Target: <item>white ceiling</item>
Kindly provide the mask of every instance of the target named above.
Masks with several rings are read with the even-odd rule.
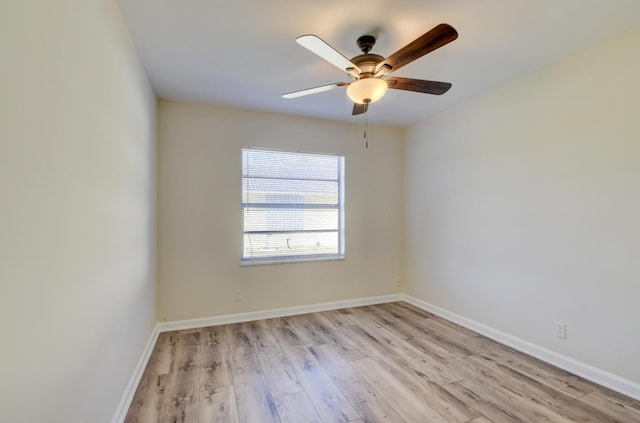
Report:
[[[359,36],[374,31],[378,32],[378,41],[372,52],[385,57],[440,23],[448,23],[458,30],[458,39],[406,66],[392,75],[450,82],[454,85],[448,93],[439,96],[392,90],[379,102],[371,106],[368,116],[371,123],[398,126],[407,126],[494,88],[504,83],[617,34],[640,26],[640,0],[224,0],[120,0],[127,24],[156,93],[160,98],[360,123],[363,116],[351,116],[352,107],[343,88],[290,100],[281,98],[282,93],[347,80],[347,75],[296,43],[295,37],[314,33],[349,58],[360,53],[355,43]]]

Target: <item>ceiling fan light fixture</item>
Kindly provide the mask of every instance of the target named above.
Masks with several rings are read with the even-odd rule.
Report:
[[[354,102],[360,104],[364,104],[373,103],[381,99],[385,94],[388,87],[386,81],[378,78],[363,78],[348,85],[347,92],[348,97]]]

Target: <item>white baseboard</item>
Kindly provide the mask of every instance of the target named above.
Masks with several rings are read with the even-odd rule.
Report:
[[[191,329],[210,326],[214,326],[252,321],[257,320],[281,317],[345,308],[384,303],[388,302],[401,301],[405,298],[404,294],[394,294],[382,296],[370,297],[357,299],[290,307],[267,310],[224,315],[194,319],[158,323],[159,331],[161,332]]]
[[[403,300],[415,306],[444,318],[490,338],[494,340],[560,368],[638,400],[640,400],[640,385],[634,382],[577,360],[524,340],[452,312],[408,295],[404,295]]]
[[[160,332],[157,323],[151,333],[151,334],[139,360],[136,366],[119,404],[113,417],[110,423],[123,423],[130,406],[137,388],[157,341],[158,336]]]

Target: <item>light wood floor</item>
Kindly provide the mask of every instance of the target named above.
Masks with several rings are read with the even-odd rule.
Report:
[[[403,302],[393,303],[191,330],[161,333],[126,418],[126,422],[299,422],[303,423],[356,422],[471,422],[475,423],[506,422],[640,422],[640,402],[616,393],[518,352]]]

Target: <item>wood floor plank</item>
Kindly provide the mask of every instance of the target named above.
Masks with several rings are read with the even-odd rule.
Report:
[[[266,320],[258,320],[256,321],[248,322],[243,325],[245,329],[245,333],[254,349],[259,352],[263,348],[267,348],[279,346],[278,341],[269,329],[269,326]]]
[[[441,327],[445,328],[457,337],[463,342],[467,342],[475,337],[480,336],[479,334],[465,327],[447,320],[439,316],[433,316],[428,322]]]
[[[492,358],[496,361],[508,366],[521,373],[562,392],[567,395],[576,398],[584,395],[594,390],[594,385],[586,380],[576,375],[570,373],[540,360],[517,351],[483,336],[479,336],[470,340],[470,344],[481,355]]]
[[[406,315],[413,316],[419,321],[427,323],[432,323],[442,325],[451,331],[452,334],[471,338],[479,335],[475,332],[460,325],[459,325],[427,311],[420,309],[413,305],[406,302],[396,302],[392,303],[388,303],[389,308],[396,310],[399,316]]]
[[[324,344],[312,348],[311,352],[318,359],[337,386],[356,408],[366,421],[371,423],[378,422],[388,422],[401,423],[405,421],[391,406],[353,367],[346,358],[341,355],[334,345]]]
[[[609,419],[624,423],[635,423],[640,422],[640,408],[637,401],[623,395],[611,391],[605,388],[599,387],[596,390],[577,399],[579,401],[588,405],[588,406],[597,410]]]
[[[224,325],[226,339],[230,346],[232,350],[242,347],[252,347],[252,343],[248,331],[248,326],[243,323]]]
[[[390,373],[385,370],[378,362],[370,358],[355,361],[351,364],[369,384],[377,388],[381,393],[402,417],[407,422],[434,422],[432,423],[447,422],[444,418],[429,406],[418,396],[399,381]]]
[[[450,359],[459,357],[448,350],[432,340],[414,326],[409,324],[402,319],[406,317],[390,309],[390,304],[384,304],[379,307],[363,307],[362,309],[367,317],[379,325],[391,331],[397,336],[410,343],[417,348],[423,353],[443,363]]]
[[[478,389],[474,386],[469,387],[463,381],[459,381],[443,386],[443,388],[466,405],[466,407],[473,411],[477,415],[486,417],[495,423],[503,423],[521,422],[518,411],[499,400],[496,399],[489,389]]]
[[[235,349],[231,362],[239,421],[242,423],[265,422],[280,423],[280,419],[272,396],[270,393],[257,356],[250,346],[243,346]]]
[[[559,413],[558,410],[547,406],[536,401],[532,401],[530,397],[513,391],[501,385],[493,385],[488,389],[476,379],[468,379],[460,382],[467,387],[475,390],[484,389],[494,402],[499,404],[504,408],[508,408],[516,416],[518,421],[523,421],[535,423],[570,423],[578,421],[586,423],[593,423],[601,421],[590,418],[586,420],[573,420]]]
[[[481,416],[468,421],[470,422],[467,423],[495,423],[483,416]]]
[[[161,417],[164,421],[175,422],[197,422],[198,416],[199,384],[199,364],[200,359],[201,347],[199,339],[199,332],[179,335],[177,352],[168,377],[163,400],[161,412]],[[196,338],[198,338],[198,343],[194,344]]]
[[[134,422],[157,421],[160,415],[167,380],[176,351],[179,334],[176,332],[166,332],[159,335],[151,355],[142,376],[124,422],[130,423]]]
[[[155,422],[159,420],[161,415],[161,411],[165,388],[168,374],[161,375],[147,374],[142,377],[135,394],[124,421],[126,423],[136,423]]]
[[[344,315],[340,310],[330,310],[319,313],[323,315],[331,324],[333,328],[342,328],[347,327],[353,325]]]
[[[527,376],[520,373],[489,358],[475,355],[466,358],[468,378],[473,378],[479,383],[489,382],[501,392],[507,395],[516,395],[519,400],[515,401],[520,403],[523,409],[529,404],[543,405],[543,410],[538,412],[545,415],[547,410],[554,421],[602,422],[609,418],[597,410],[579,402],[574,399]]]
[[[459,383],[467,388],[478,392],[485,402],[505,412],[510,416],[515,416],[517,421],[546,422],[561,423],[576,422],[593,423],[607,421],[606,417],[595,410],[590,410],[585,407],[576,406],[575,400],[541,385],[530,379],[521,387],[519,375],[502,372],[496,367],[492,368],[485,363],[481,362],[484,358],[478,356],[474,357],[467,357],[467,377]]]
[[[200,390],[205,391],[210,391],[222,387],[232,385],[232,380],[231,365],[230,361],[231,357],[231,348],[226,337],[226,331],[224,326],[215,326],[202,329],[201,333],[202,349],[201,361],[202,365],[200,373]]]
[[[290,394],[302,391],[303,389],[294,370],[280,346],[279,342],[270,329],[268,321],[264,320],[242,323],[243,331],[243,343],[251,347],[253,351],[257,354],[264,376],[269,388],[270,393],[274,397]],[[287,331],[290,327],[287,323]]]
[[[398,319],[403,321],[414,328],[421,333],[421,337],[425,338],[443,347],[453,354],[459,357],[465,357],[474,353],[474,350],[468,346],[469,339],[460,340],[458,337],[452,336],[452,330],[442,330],[438,327],[434,327],[430,322],[432,318],[420,318],[420,314],[413,312],[410,310],[402,312],[406,308],[399,307]],[[388,306],[395,306],[394,302]]]
[[[267,323],[271,332],[276,338],[280,346],[284,349],[287,347],[301,346],[305,346],[304,339],[298,335],[296,330],[292,326],[286,325],[279,325],[275,319],[270,319]]]
[[[407,302],[403,301],[399,301],[397,302],[386,303],[382,304],[396,310],[399,312],[404,314],[409,313],[419,320],[427,319],[435,316],[435,314],[425,310],[419,308]]]
[[[323,423],[305,392],[296,393],[275,398],[275,402],[278,412],[283,423]]]
[[[398,360],[404,363],[414,372],[431,381],[446,384],[461,379],[455,368],[450,367],[446,367],[440,362],[426,355],[416,348],[410,343],[397,336],[383,326],[379,325],[367,318],[366,312],[358,313],[353,314],[352,318],[357,324],[357,326],[365,331],[371,336],[376,336],[380,344],[382,344],[386,352],[381,352],[381,360],[387,354],[391,354]]]
[[[178,335],[180,344],[182,346],[201,345],[201,333],[203,328],[198,328],[196,329],[191,329],[178,331]]]
[[[226,386],[213,389],[208,389],[200,392],[198,421],[210,423],[239,423],[235,394],[233,386]]]
[[[341,355],[345,356],[348,360],[354,360],[361,359],[366,357],[362,351],[361,347],[352,340],[349,335],[349,331],[346,326],[338,325],[333,325],[331,320],[323,313],[314,313],[309,315],[309,319],[316,325],[322,328],[322,330],[326,337],[327,343],[332,345],[338,349]]]
[[[450,343],[456,346],[464,355],[464,356],[473,354],[475,351],[468,347],[470,340],[479,335],[461,326],[460,326],[436,316],[428,319],[419,320],[415,320],[423,330],[429,333],[438,334],[448,341]]]
[[[369,356],[376,359],[384,369],[395,377],[406,387],[413,392],[419,393],[426,403],[449,421],[454,422],[464,422],[479,414],[472,410],[461,400],[442,388],[442,385],[429,381],[421,372],[416,372],[415,368],[398,357],[390,353],[379,339],[369,334],[355,324],[351,331],[352,336]]]
[[[454,354],[433,339],[427,336],[413,325],[407,323],[402,317],[407,317],[401,315],[389,308],[390,304],[384,304],[380,307],[375,308],[377,313],[370,318],[376,318],[377,315],[376,323],[383,324],[392,327],[395,334],[413,345],[423,353],[436,359],[446,364],[448,360],[458,358],[459,355]]]
[[[316,324],[310,316],[311,315],[299,315],[297,316],[293,316],[289,322],[295,329],[294,329],[305,346],[312,346],[330,343],[330,339],[324,326]]]
[[[152,353],[145,369],[145,374],[154,375],[168,374],[171,368],[172,360],[175,355],[179,336],[177,332],[167,332],[159,334],[158,338],[155,345]]]
[[[292,346],[284,348],[286,354],[295,369],[306,392],[321,418],[326,422],[348,422],[361,417],[343,394],[336,386],[306,346]]]
[[[257,354],[259,359],[268,385],[271,393],[275,397],[291,394],[303,391],[303,388],[295,371],[288,359],[282,350],[277,344],[276,346],[262,347]]]
[[[429,405],[432,408],[441,415],[449,422],[454,422],[459,423],[468,421],[471,417],[479,415],[473,410],[460,398],[452,394],[443,387],[450,385],[442,385],[421,378],[418,380],[422,387],[421,389],[414,391],[420,393],[420,395]]]

